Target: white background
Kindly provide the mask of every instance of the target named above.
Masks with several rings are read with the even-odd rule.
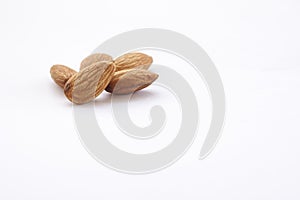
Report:
[[[1,65],[0,92],[0,199],[145,199],[252,199],[299,199],[300,173],[300,135],[300,97],[299,93],[300,81],[300,41],[299,36],[300,2],[296,0],[278,1],[255,0],[203,1],[163,1],[159,0],[145,1],[132,0],[120,1],[107,0],[103,1],[67,1],[63,0],[41,1],[11,1],[5,0],[0,2],[0,45]],[[204,136],[202,133],[184,157],[169,168],[154,174],[136,176],[118,173],[99,164],[90,156],[81,144],[75,129],[72,112],[72,104],[68,102],[59,88],[55,86],[49,75],[49,69],[53,64],[61,63],[78,69],[79,62],[102,42],[114,35],[134,29],[148,27],[169,29],[185,34],[203,47],[215,63],[223,80],[227,99],[227,116],[222,138],[213,152],[204,160],[197,160]],[[99,119],[109,115],[107,107],[101,110],[101,100],[99,100]],[[146,90],[150,94],[166,94],[154,86]],[[161,95],[155,95],[154,100],[159,101]],[[131,109],[133,116],[136,109]],[[162,102],[171,97],[166,96]],[[142,116],[150,114],[149,110]]]

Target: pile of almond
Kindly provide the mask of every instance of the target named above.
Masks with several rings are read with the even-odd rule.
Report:
[[[113,60],[113,58],[109,55],[101,53],[93,54],[85,58],[80,65],[80,71],[78,72],[64,65],[53,65],[50,70],[51,76],[55,83],[64,89],[65,96],[72,102],[76,104],[82,104],[87,103],[93,100],[105,90],[110,93],[117,94],[129,94],[142,89],[150,85],[158,78],[158,74],[153,73],[148,70],[153,61],[152,57],[142,53],[137,52],[133,53],[127,53]]]

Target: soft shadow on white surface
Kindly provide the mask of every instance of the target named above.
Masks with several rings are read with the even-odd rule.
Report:
[[[71,108],[73,105],[73,103],[68,100],[65,96],[64,93],[63,88],[60,87],[53,82],[54,83],[49,83],[49,94],[50,92],[52,97],[53,95],[53,98],[57,98],[61,103],[62,101],[62,106],[69,108]]]
[[[153,91],[147,91],[147,89],[143,89],[145,90],[138,91],[133,94],[130,99],[130,102],[145,102],[150,98],[156,98],[158,94]],[[98,96],[95,100],[95,106],[97,107],[101,106],[110,105],[111,104],[111,100],[112,94],[109,93],[104,91],[103,93]],[[125,95],[116,95],[114,96],[116,104],[117,103],[120,102],[123,102],[123,96]]]

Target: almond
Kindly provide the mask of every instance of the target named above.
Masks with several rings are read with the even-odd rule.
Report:
[[[80,65],[80,70],[82,70],[86,67],[87,67],[92,64],[96,62],[105,61],[112,62],[113,60],[111,56],[107,54],[101,53],[95,53],[97,54],[92,54],[87,57],[84,59],[82,61]]]
[[[50,70],[50,73],[52,78],[56,84],[63,88],[64,88],[65,83],[67,82],[69,78],[73,76],[73,75],[77,73],[76,71],[66,66],[57,64],[58,65],[53,65]]]
[[[108,92],[115,94],[129,94],[135,92],[144,88],[150,85],[158,78],[158,74],[153,73],[149,71],[141,69],[131,69],[127,70],[124,70],[116,72],[108,85],[105,90]]]
[[[116,67],[116,71],[119,71],[129,69],[137,68],[144,69],[148,69],[152,63],[153,61],[152,57],[142,53],[134,52],[136,53],[128,53],[121,56],[116,59],[115,60]]]
[[[113,62],[101,61],[103,62],[98,62],[94,63],[75,74],[69,79],[65,85],[64,90],[65,96],[72,102],[76,104],[82,104],[87,103],[91,101],[97,97],[107,86],[111,80],[115,71],[115,66]]]

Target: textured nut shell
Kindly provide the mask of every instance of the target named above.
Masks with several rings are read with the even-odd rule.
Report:
[[[120,71],[123,70],[136,68],[143,69],[148,69],[152,63],[153,61],[152,57],[142,53],[128,53],[121,56],[116,59],[115,60],[116,67],[116,71]]]
[[[112,62],[113,60],[111,56],[107,54],[101,53],[95,53],[97,54],[92,54],[87,57],[84,59],[82,61],[80,65],[80,70],[81,70],[96,62],[105,61]]]
[[[63,88],[64,88],[65,83],[69,80],[69,78],[73,76],[73,75],[77,73],[76,71],[66,66],[57,64],[58,65],[53,65],[50,70],[50,73],[52,78],[56,84]]]
[[[72,102],[76,104],[82,104],[87,103],[91,101],[99,95],[107,86],[112,78],[115,71],[115,67],[112,62],[108,62],[102,61],[104,62],[97,62],[85,68],[81,71],[74,75],[69,79],[65,85],[64,90],[65,96]]]
[[[106,91],[115,94],[129,94],[135,92],[144,88],[150,85],[158,78],[158,74],[153,73],[146,70],[140,69],[132,69],[130,70],[124,70],[116,72],[113,77],[109,84],[106,88]]]

